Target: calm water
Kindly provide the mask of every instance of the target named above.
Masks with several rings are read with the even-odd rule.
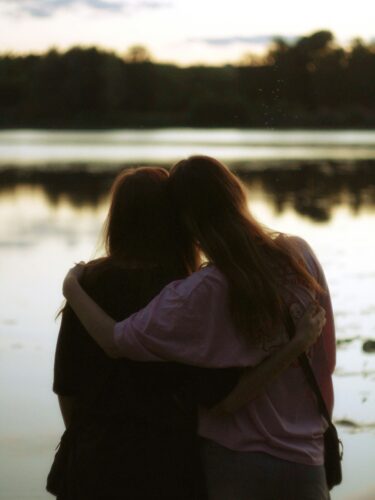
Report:
[[[233,164],[241,173],[248,189],[250,208],[261,221],[273,228],[300,235],[308,240],[316,251],[325,269],[333,298],[339,343],[335,378],[336,396],[335,417],[345,444],[344,485],[334,490],[333,499],[359,499],[366,494],[375,499],[375,479],[373,473],[375,458],[375,353],[365,353],[362,348],[364,341],[375,338],[375,261],[373,256],[375,240],[375,181],[371,162],[354,163],[353,159],[369,160],[375,157],[375,132],[349,132],[325,133],[309,132],[173,131],[83,133],[0,132],[0,277],[0,500],[22,500],[50,498],[43,490],[46,474],[63,427],[55,396],[51,392],[53,354],[58,328],[54,316],[61,303],[61,283],[67,269],[77,260],[91,259],[98,245],[100,229],[107,210],[107,190],[113,175],[107,164],[120,161],[125,164],[150,159],[159,163],[176,159],[179,155],[202,152],[228,159],[233,153]],[[105,172],[98,163],[89,175],[85,169],[92,159],[105,161]],[[284,162],[286,158],[299,158],[295,151],[303,151],[302,162]],[[261,166],[257,161],[265,151]],[[337,154],[346,150],[345,158]]]
[[[12,164],[16,163],[25,165],[60,162],[118,163],[123,161],[140,162],[173,161],[187,155],[202,152],[208,155],[216,156],[226,161],[247,160],[276,160],[335,159],[346,160],[375,159],[375,131],[284,131],[244,130],[229,129],[221,130],[191,129],[164,129],[166,130],[116,131],[95,132],[89,131],[50,132],[29,130],[15,131],[0,131],[0,164]]]

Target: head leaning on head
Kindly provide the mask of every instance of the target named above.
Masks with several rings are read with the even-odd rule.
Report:
[[[224,164],[213,158],[206,156],[193,156],[176,163],[170,171],[169,188],[172,201],[177,210],[180,221],[192,241],[196,242],[209,261],[215,265],[226,277],[228,282],[229,304],[233,320],[239,330],[255,343],[266,336],[268,331],[272,335],[284,312],[284,305],[281,298],[280,289],[285,268],[294,271],[303,284],[318,291],[320,287],[309,273],[293,242],[262,226],[251,214],[247,204],[246,192],[240,180]]]

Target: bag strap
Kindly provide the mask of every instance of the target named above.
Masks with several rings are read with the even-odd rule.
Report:
[[[330,426],[333,425],[330,414],[328,410],[320,389],[319,385],[317,381],[309,360],[306,353],[302,353],[298,358],[300,364],[302,368],[307,380],[309,384],[316,396],[319,409],[320,413],[324,416]],[[285,314],[285,323],[286,329],[290,339],[292,339],[295,335],[295,326],[292,318],[290,313],[288,309],[286,309]]]

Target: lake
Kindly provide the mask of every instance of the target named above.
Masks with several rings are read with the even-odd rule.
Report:
[[[82,132],[0,131],[0,475],[0,500],[22,500],[51,498],[44,490],[45,479],[63,426],[56,399],[51,390],[54,349],[59,325],[54,316],[62,303],[61,284],[66,271],[75,261],[92,259],[99,246],[99,236],[108,206],[108,189],[116,172],[123,167],[144,164],[167,165],[187,154],[200,153],[213,155],[223,160],[240,175],[246,186],[250,208],[257,218],[270,227],[304,237],[315,250],[325,270],[332,295],[336,321],[338,346],[335,379],[336,399],[334,416],[345,445],[344,483],[333,491],[333,500],[356,500],[375,497],[375,479],[373,469],[375,458],[375,353],[364,351],[364,342],[375,339],[375,131],[352,131],[180,130],[165,130]]]
[[[185,156],[202,152],[226,161],[251,160],[288,160],[325,159],[352,160],[375,159],[375,131],[303,131],[299,130],[285,131],[277,131],[226,129],[219,130],[195,129],[157,129],[152,130],[80,131],[37,131],[31,130],[9,131],[0,131],[0,164],[15,164],[30,165],[50,163],[67,163],[86,162],[91,164],[131,162],[169,162]]]

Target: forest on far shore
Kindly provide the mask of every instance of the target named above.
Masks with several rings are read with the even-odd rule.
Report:
[[[347,48],[339,47],[330,31],[320,31],[291,42],[281,39],[275,39],[263,57],[245,56],[239,64],[220,67],[200,66],[183,67],[153,62],[146,49],[136,46],[124,57],[94,47],[90,48],[74,47],[64,53],[52,50],[42,55],[24,55],[0,54],[0,128],[66,128],[177,127],[181,126],[200,127],[286,127],[366,128],[375,127],[375,43],[366,44],[358,38]]]

